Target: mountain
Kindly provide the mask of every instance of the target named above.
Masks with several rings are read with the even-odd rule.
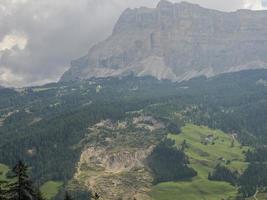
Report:
[[[140,76],[150,75],[159,79],[168,79],[174,81],[188,80],[193,77],[204,75],[210,77],[221,73],[239,71],[247,69],[263,68],[267,68],[267,11],[239,10],[235,12],[224,12],[203,8],[197,5],[184,2],[180,3],[173,3],[163,0],[159,2],[156,8],[147,8],[143,7],[136,9],[128,9],[123,12],[115,26],[112,35],[102,42],[92,47],[86,55],[78,59],[71,62],[71,68],[62,76],[61,81],[67,81],[79,79],[87,79],[93,77],[102,77],[119,76],[133,74]]]
[[[101,199],[112,200],[117,199],[162,200],[237,199],[267,199],[267,69],[257,69],[266,67],[267,12],[243,10],[229,13],[202,8],[197,5],[183,2],[175,4],[161,0],[156,8],[127,9],[119,19],[110,37],[92,48],[87,55],[73,62],[71,69],[64,74],[60,82],[33,87],[12,89],[10,88],[0,89],[0,190],[2,180],[12,182],[10,170],[18,160],[22,160],[30,166],[31,177],[36,184],[41,186],[41,191],[48,200],[62,200],[66,190],[76,200],[91,199],[89,194],[99,194]]]

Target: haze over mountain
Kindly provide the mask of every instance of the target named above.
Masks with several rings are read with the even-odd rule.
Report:
[[[92,47],[87,54],[79,59],[72,61],[70,69],[62,76],[61,81],[66,81],[78,79],[87,79],[93,77],[104,77],[128,75],[133,73],[137,76],[141,76],[150,75],[159,79],[167,79],[175,81],[187,80],[200,75],[213,76],[221,73],[260,68],[267,68],[267,41],[266,37],[267,33],[267,11],[239,10],[235,12],[223,12],[204,8],[194,4],[184,2],[180,3],[173,3],[163,0],[159,2],[156,8],[149,8],[143,7],[136,9],[128,9],[123,12],[118,21],[114,27],[112,35],[104,41]]]

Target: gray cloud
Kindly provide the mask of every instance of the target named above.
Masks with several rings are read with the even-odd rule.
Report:
[[[114,24],[123,10],[128,7],[136,7],[143,6],[154,7],[159,0],[61,0],[0,0],[0,85],[16,86],[35,85],[58,80],[61,74],[68,68],[70,61],[86,53],[91,46],[106,37],[111,33]],[[200,4],[205,7],[229,11],[245,7],[259,9],[261,8],[261,0],[190,0],[191,2]]]

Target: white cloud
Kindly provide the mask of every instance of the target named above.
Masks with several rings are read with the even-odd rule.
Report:
[[[199,4],[206,7],[224,11],[234,11],[238,9],[246,9],[259,10],[264,9],[262,2],[262,0],[186,0],[190,2]],[[181,0],[171,0],[177,2],[183,1]]]
[[[0,84],[3,86],[10,87],[15,85],[19,86],[20,83],[23,79],[24,78],[20,77],[17,75],[13,73],[12,72],[12,71],[7,68],[0,68]]]
[[[11,50],[12,48],[16,47],[20,50],[22,50],[26,47],[27,43],[27,38],[25,36],[19,35],[14,35],[16,34],[12,35],[12,34],[10,35],[6,35],[0,43],[0,51],[7,50],[7,49]]]
[[[259,10],[264,9],[263,5],[261,0],[243,0],[243,8],[248,9]]]

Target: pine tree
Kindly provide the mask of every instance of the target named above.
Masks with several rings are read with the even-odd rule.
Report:
[[[45,199],[42,194],[40,190],[39,189],[38,187],[35,191],[35,196],[34,200],[45,200]]]
[[[6,200],[6,192],[5,188],[6,182],[4,181],[0,181],[0,200]]]
[[[0,200],[4,200],[5,199],[5,195],[3,190],[0,186]]]
[[[35,189],[32,182],[29,177],[27,173],[28,173],[28,166],[26,165],[21,161],[19,161],[12,170],[12,171],[14,175],[10,178],[13,178],[15,181],[9,184],[8,183],[8,188],[7,195],[8,199],[13,200],[35,200],[36,198],[36,194]]]
[[[72,200],[72,198],[68,193],[67,191],[65,194],[64,200]]]
[[[184,152],[187,147],[187,143],[186,140],[183,140],[182,144],[181,145],[181,151],[183,151]]]

